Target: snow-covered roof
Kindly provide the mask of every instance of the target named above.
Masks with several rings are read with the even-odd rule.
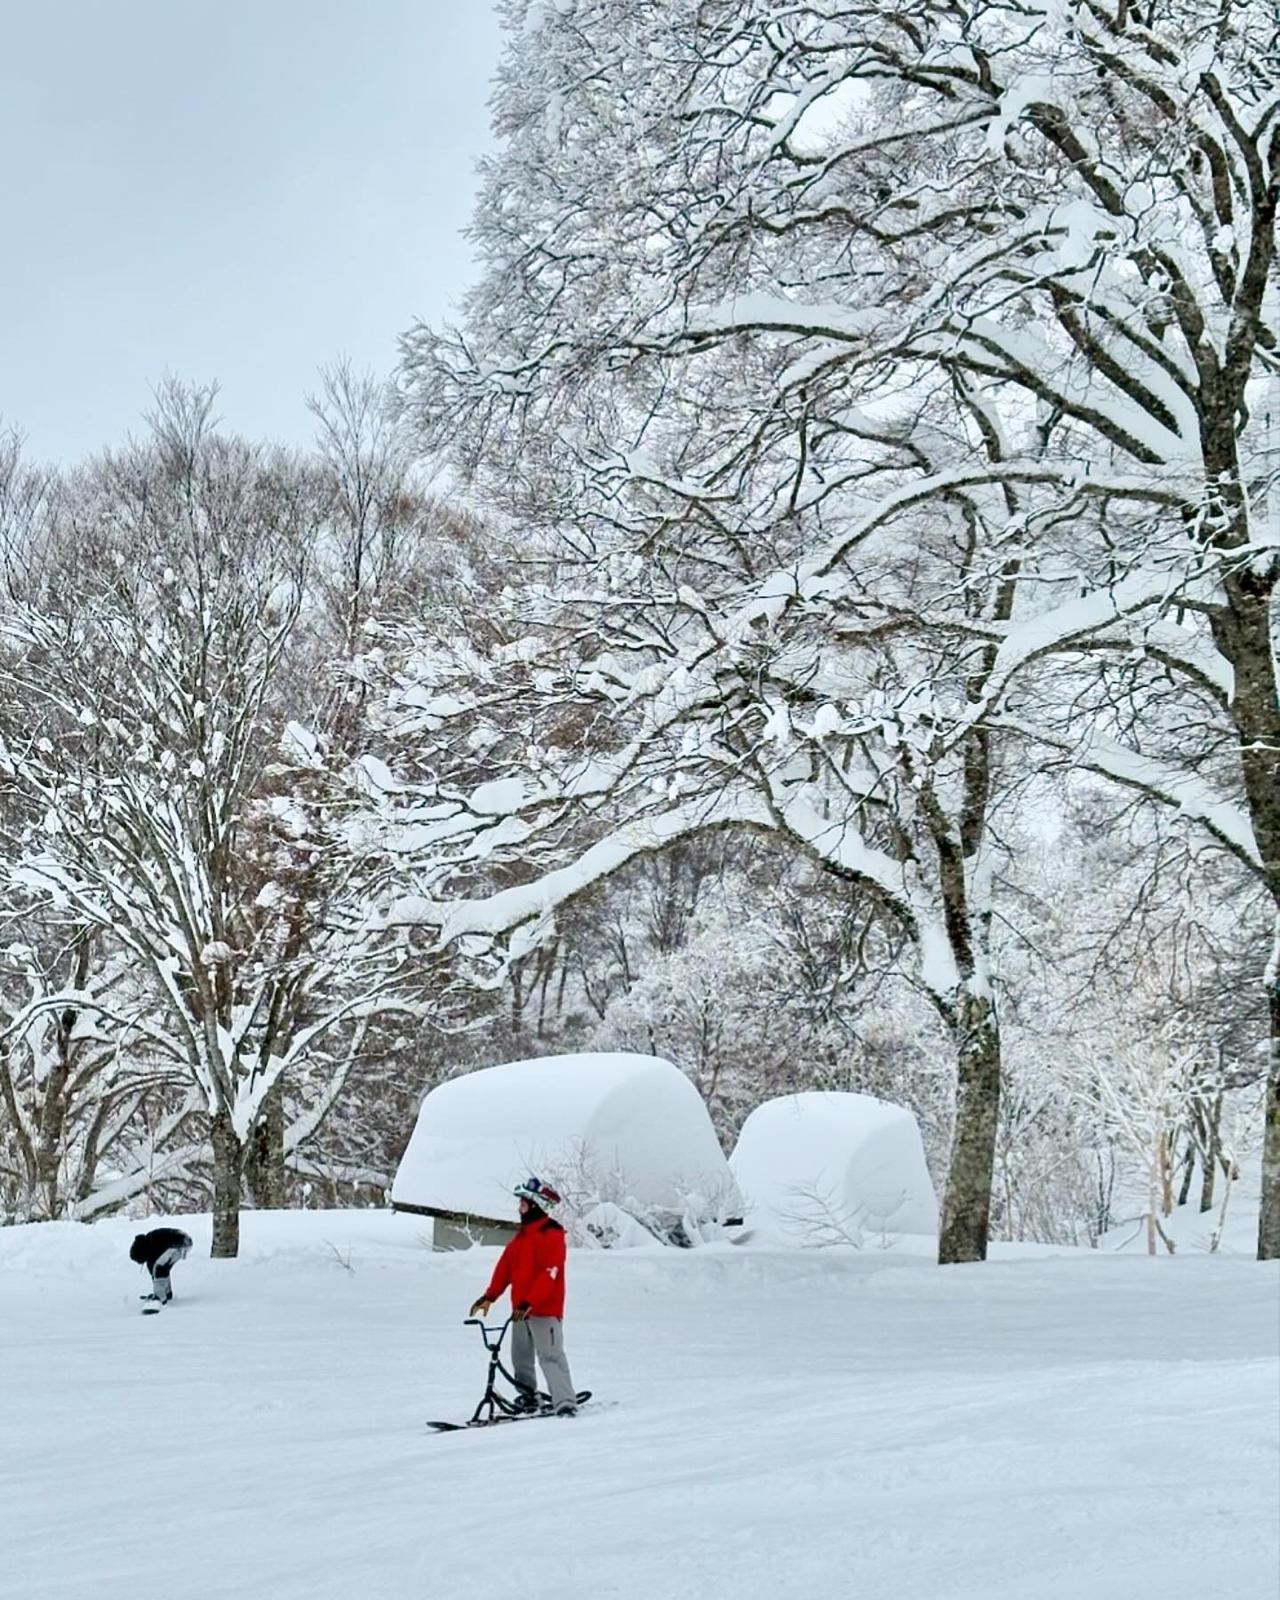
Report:
[[[743,1196],[748,1225],[802,1242],[829,1242],[842,1233],[855,1241],[863,1230],[936,1235],[938,1219],[937,1204],[916,1119],[909,1110],[868,1095],[838,1092],[807,1092],[767,1101],[748,1116],[729,1164]]]
[[[701,1096],[686,1075],[665,1059],[638,1054],[594,1053],[532,1059],[486,1068],[446,1082],[427,1094],[391,1190],[392,1204],[498,1220],[517,1220],[512,1185],[529,1174],[540,1176],[578,1200],[612,1200],[639,1217],[648,1213],[689,1214],[699,1221],[738,1213],[736,1189]]]

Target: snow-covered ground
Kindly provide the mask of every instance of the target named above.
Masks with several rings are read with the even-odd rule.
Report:
[[[7,1600],[129,1600],[154,1592],[184,1600],[438,1600],[506,1593],[528,1600],[1083,1600],[1165,1600],[1171,1593],[1274,1600],[1280,1566],[1280,1269],[1194,1250],[1169,1258],[1021,1249],[979,1267],[941,1269],[902,1251],[771,1252],[747,1247],[572,1254],[568,1345],[577,1380],[605,1401],[578,1416],[463,1434],[431,1435],[424,1420],[467,1416],[483,1380],[478,1337],[460,1324],[495,1252],[430,1255],[414,1217],[356,1213],[246,1214],[241,1260],[208,1261],[208,1219],[188,1219],[198,1252],[175,1270],[176,1305],[153,1318],[139,1315],[140,1274],[126,1259],[130,1222],[0,1229],[0,1594]]]

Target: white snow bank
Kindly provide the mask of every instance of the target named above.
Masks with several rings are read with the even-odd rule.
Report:
[[[1183,1591],[1228,1600],[1275,1600],[1280,1506],[1276,1265],[1188,1254],[1160,1264],[1088,1251],[946,1271],[904,1251],[713,1249],[577,1253],[569,1266],[567,1338],[574,1379],[596,1395],[575,1419],[446,1436],[427,1432],[426,1419],[470,1416],[487,1370],[477,1330],[461,1325],[494,1255],[437,1255],[422,1247],[419,1218],[364,1212],[245,1213],[246,1260],[208,1261],[209,1218],[179,1219],[198,1247],[175,1271],[176,1305],[155,1318],[138,1313],[146,1275],[126,1258],[133,1222],[0,1228],[0,1598],[10,1600],[129,1600],[158,1587],[185,1600],[429,1600],[491,1592],[504,1551],[518,1552],[520,1600],[1165,1600]]]
[[[667,1060],[638,1054],[594,1053],[526,1060],[483,1069],[440,1085],[427,1096],[392,1187],[392,1204],[498,1221],[517,1219],[512,1185],[531,1173],[555,1184],[576,1212],[605,1201],[640,1220],[669,1226],[684,1220],[685,1230],[740,1214],[740,1200],[702,1099],[689,1079]]]
[[[749,1226],[802,1244],[859,1243],[865,1231],[937,1235],[937,1204],[916,1119],[909,1110],[865,1094],[809,1091],[768,1101],[749,1114],[729,1164],[744,1198]]]

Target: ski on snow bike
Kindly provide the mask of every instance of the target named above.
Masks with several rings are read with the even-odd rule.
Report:
[[[464,1320],[464,1325],[478,1327],[488,1356],[488,1368],[484,1392],[471,1418],[465,1423],[430,1422],[429,1426],[438,1431],[455,1431],[462,1428],[487,1426],[502,1422],[552,1414],[550,1396],[538,1390],[530,1391],[521,1387],[502,1359],[502,1348],[508,1331],[515,1319],[509,1316],[498,1328],[488,1326],[481,1318],[470,1317]],[[503,1393],[496,1387],[499,1376],[507,1382],[515,1392],[514,1398]],[[591,1398],[591,1391],[578,1391],[575,1402],[581,1405]]]

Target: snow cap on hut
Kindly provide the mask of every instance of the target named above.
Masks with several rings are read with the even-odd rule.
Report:
[[[937,1235],[938,1209],[917,1121],[910,1110],[863,1093],[807,1092],[771,1099],[755,1109],[745,1121],[729,1164],[744,1199],[747,1227],[801,1244],[861,1243],[864,1237],[885,1234]]]
[[[703,1101],[691,1081],[668,1060],[627,1053],[587,1053],[525,1060],[486,1068],[446,1081],[427,1094],[391,1190],[392,1207],[437,1217],[437,1245],[492,1241],[516,1224],[515,1184],[535,1174],[587,1209],[596,1202],[618,1207],[657,1232],[670,1234],[740,1215],[737,1193]]]

